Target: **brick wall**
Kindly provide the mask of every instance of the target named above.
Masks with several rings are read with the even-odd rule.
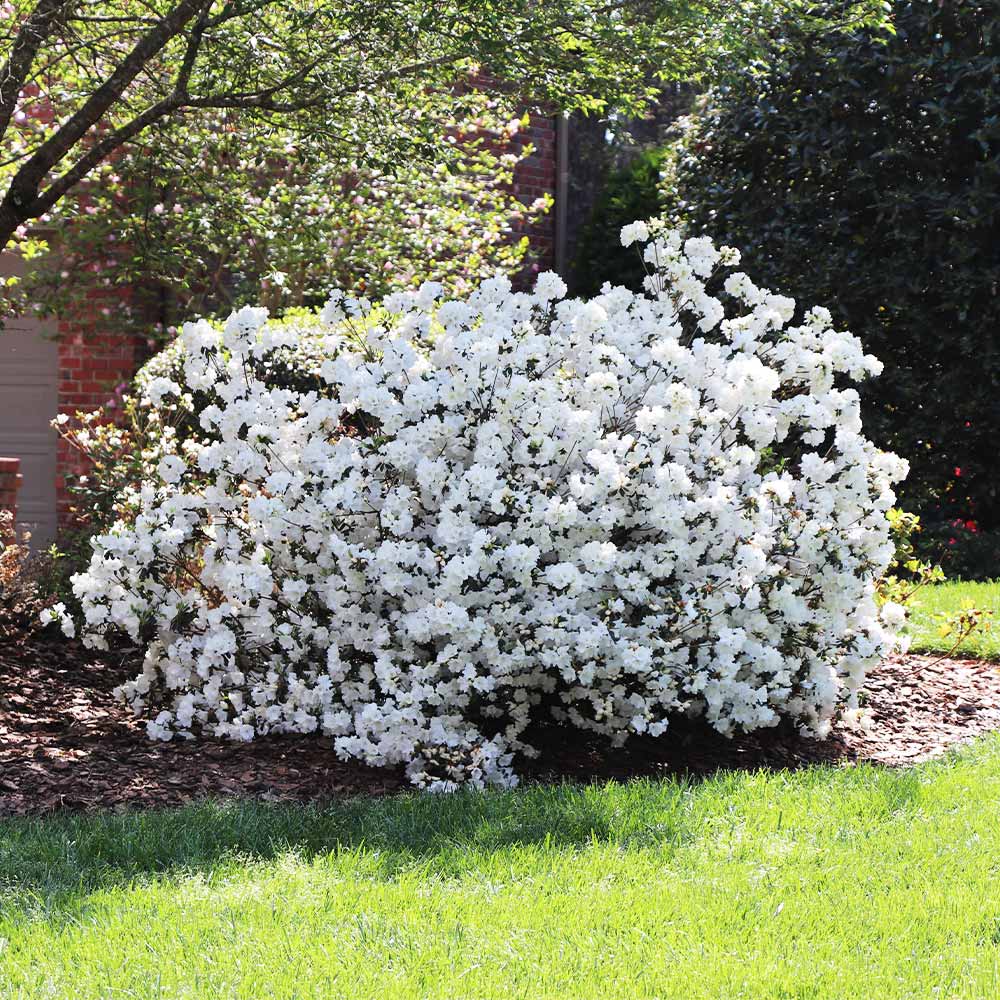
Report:
[[[513,190],[516,197],[526,206],[546,195],[555,195],[557,171],[556,154],[556,118],[538,113],[530,113],[527,126],[520,129],[512,143],[513,151],[520,153],[530,144],[534,150],[530,156],[518,162],[514,170]],[[536,263],[529,269],[533,273],[553,269],[555,260],[555,225],[556,213],[554,207],[535,224],[515,226],[515,232],[528,236]],[[499,91],[509,87],[485,70],[481,70],[469,79],[472,86],[485,91]],[[526,276],[530,281],[531,273]]]
[[[22,479],[20,472],[20,458],[0,458],[0,510],[10,512],[16,524],[17,506],[17,495]],[[0,547],[14,539],[0,536]]]
[[[113,397],[117,386],[131,378],[140,362],[139,337],[123,334],[109,334],[100,331],[107,310],[121,306],[121,295],[95,289],[73,319],[60,321],[58,411],[71,417],[78,411],[91,411],[108,403]],[[59,525],[65,525],[70,519],[71,497],[67,490],[67,476],[85,472],[85,466],[79,454],[60,438],[58,443],[57,490]]]
[[[523,128],[514,139],[517,148],[523,150],[529,143],[533,148],[533,153],[516,165],[514,176],[514,193],[523,204],[529,205],[538,198],[556,194],[556,155],[555,118],[532,113],[527,129]],[[554,208],[535,223],[525,227],[537,263],[532,269],[537,272],[554,269],[555,222],[556,216]]]

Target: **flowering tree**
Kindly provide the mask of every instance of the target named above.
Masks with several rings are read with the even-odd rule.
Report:
[[[852,335],[832,332],[828,311],[814,307],[794,326],[794,301],[756,287],[744,273],[729,274],[718,298],[705,289],[714,272],[737,263],[738,253],[637,223],[623,231],[623,243],[640,242],[649,272],[643,293],[609,287],[591,301],[567,300],[561,279],[544,273],[530,295],[494,278],[466,297],[441,301],[439,284],[389,296],[380,307],[334,294],[311,330],[267,323],[264,309],[243,308],[220,329],[204,321],[185,325],[181,341],[152,362],[139,381],[142,405],[160,424],[144,481],[120,494],[120,520],[94,540],[91,567],[74,579],[87,642],[98,646],[122,631],[146,651],[142,672],[119,693],[149,720],[150,735],[168,740],[201,730],[244,741],[266,732],[317,732],[331,738],[338,754],[376,764],[404,763],[417,785],[446,789],[461,781],[510,783],[512,753],[531,753],[530,723],[546,717],[622,741],[632,733],[662,733],[673,713],[701,714],[723,734],[775,725],[784,717],[821,736],[841,706],[851,707],[867,667],[887,652],[903,610],[890,602],[878,613],[873,591],[893,552],[886,516],[906,463],[875,448],[862,434],[857,391],[843,384],[881,370]],[[74,630],[63,607],[46,614]]]
[[[364,150],[365,161],[383,166],[439,149],[443,123],[454,118],[468,90],[455,84],[484,65],[501,80],[516,81],[518,94],[584,110],[639,107],[660,80],[692,75],[716,54],[755,47],[790,7],[819,24],[825,22],[805,0],[760,0],[751,4],[729,4],[716,0],[558,0],[443,0],[431,4],[413,0],[142,0],[2,0],[0,7],[0,248],[48,213],[104,160],[161,122],[229,110],[246,127],[268,130],[280,119],[300,133],[322,139],[330,149]],[[843,4],[847,17],[881,20],[886,5],[879,0]]]

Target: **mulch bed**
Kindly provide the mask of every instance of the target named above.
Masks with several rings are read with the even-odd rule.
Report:
[[[242,745],[207,739],[156,744],[146,739],[143,725],[112,698],[112,689],[135,671],[135,665],[114,654],[97,655],[71,642],[37,641],[0,645],[0,815],[45,813],[63,809],[171,806],[210,796],[248,796],[273,801],[317,801],[350,794],[388,794],[408,787],[402,772],[339,761],[324,740],[313,737],[279,737]],[[705,774],[723,768],[795,768],[818,762],[848,764],[864,760],[899,767],[941,755],[949,747],[1000,728],[1000,665],[979,661],[910,656],[888,660],[869,677],[867,698],[874,724],[870,731],[839,730],[826,742],[807,739],[780,729],[728,740],[701,726],[677,725],[659,740],[635,739],[624,752],[565,733],[537,734],[543,755],[520,769],[527,780],[582,779],[676,773]]]

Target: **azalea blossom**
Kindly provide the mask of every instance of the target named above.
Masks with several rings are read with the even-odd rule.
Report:
[[[705,284],[739,255],[644,222],[623,230],[623,242],[643,241],[650,272],[643,292],[607,287],[592,301],[570,300],[558,276],[540,275],[534,293],[515,292],[506,278],[489,279],[463,299],[441,301],[441,285],[397,294],[379,307],[335,293],[309,332],[269,322],[262,309],[241,309],[220,330],[205,321],[185,325],[178,342],[148,365],[137,386],[152,413],[189,411],[188,427],[164,432],[149,457],[148,481],[121,497],[122,519],[95,540],[90,569],[74,579],[85,641],[101,646],[121,632],[145,649],[142,672],[118,691],[161,740],[206,733],[241,740],[278,732],[318,733],[343,757],[378,765],[404,764],[415,785],[433,788],[514,783],[514,756],[531,753],[529,724],[550,719],[622,742],[634,733],[661,734],[676,715],[701,716],[724,735],[793,721],[803,732],[823,736],[840,711],[853,711],[866,670],[892,649],[900,617],[894,607],[876,608],[874,586],[893,553],[886,517],[907,464],[864,438],[854,382],[879,370],[854,336],[831,329],[829,313],[815,308],[794,324],[794,302],[733,274],[717,296]]]

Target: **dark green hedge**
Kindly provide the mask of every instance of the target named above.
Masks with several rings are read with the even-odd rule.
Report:
[[[672,203],[692,227],[744,250],[747,273],[807,305],[822,303],[886,363],[886,373],[866,389],[867,420],[876,440],[910,459],[913,473],[902,491],[905,502],[932,521],[969,520],[980,530],[1000,529],[1000,136],[1000,2],[898,3],[895,36],[842,35],[784,65],[751,67],[733,87],[716,95],[683,146]]]

